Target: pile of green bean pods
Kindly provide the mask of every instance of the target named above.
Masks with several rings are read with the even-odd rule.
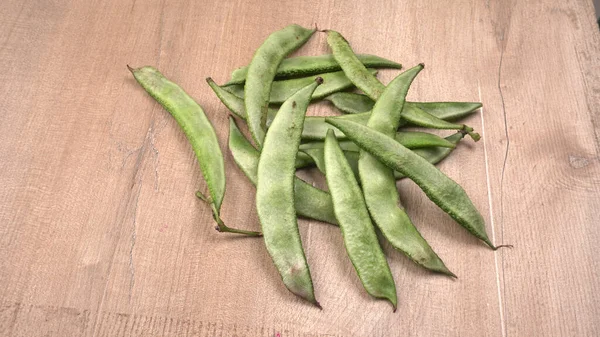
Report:
[[[291,25],[269,35],[255,53],[249,65],[233,71],[229,82],[219,87],[212,78],[207,78],[208,85],[234,116],[229,118],[229,149],[236,164],[256,187],[256,208],[262,231],[256,232],[226,226],[219,212],[225,196],[225,170],[224,161],[213,126],[202,109],[185,91],[152,67],[129,68],[140,85],[175,118],[189,140],[200,164],[200,169],[208,189],[208,196],[198,191],[196,195],[210,206],[218,231],[251,236],[262,236],[267,250],[286,287],[293,293],[320,308],[298,230],[298,216],[338,225],[348,255],[366,291],[374,297],[388,300],[396,310],[397,298],[394,279],[378,239],[378,233],[395,248],[417,264],[431,271],[455,277],[417,229],[401,204],[396,181],[406,177],[415,182],[431,200],[467,230],[494,250],[498,249],[487,236],[484,220],[462,187],[434,166],[447,157],[467,134],[476,142],[480,137],[472,128],[457,121],[477,111],[482,105],[475,102],[408,102],[405,98],[412,83],[425,66],[420,64],[399,74],[386,86],[375,77],[379,68],[402,69],[400,64],[375,55],[356,55],[343,35],[334,31],[318,31],[326,34],[331,55],[287,57],[312,37],[317,30]],[[328,191],[321,190],[295,176],[298,169],[314,167],[325,175]],[[319,101],[328,101],[338,113],[327,116],[305,116],[309,105]],[[405,126],[457,131],[445,138],[425,131],[408,131]],[[238,128],[234,118],[246,122],[254,145]]]

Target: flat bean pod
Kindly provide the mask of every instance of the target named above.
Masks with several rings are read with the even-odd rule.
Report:
[[[223,157],[214,128],[199,105],[180,87],[163,76],[157,69],[148,66],[135,69],[128,66],[134,77],[143,88],[173,116],[184,132],[195,153],[200,165],[201,173],[205,180],[210,194],[210,198],[202,197],[210,203],[214,218],[218,225],[217,230],[224,232],[229,232],[254,236],[260,235],[260,233],[232,228],[225,225],[220,218],[219,214],[225,191],[225,174]]]
[[[379,97],[385,88],[385,86],[369,73],[367,69],[360,61],[352,50],[348,43],[342,35],[335,31],[329,30],[327,33],[327,41],[333,53],[334,57],[341,67],[344,72],[351,81],[370,98],[376,101]]]
[[[399,195],[392,169],[388,167],[366,151],[362,150],[358,164],[361,183],[366,204],[372,218],[383,234],[394,248],[402,252],[416,263],[427,269],[456,277],[448,269],[415,227],[401,204]],[[374,107],[367,126],[389,137],[395,137],[405,101],[405,97],[412,82],[416,76],[423,68],[421,64],[399,75],[389,83]]]
[[[243,99],[244,97],[244,85],[242,84],[237,84],[235,85],[225,85],[221,86],[222,88],[223,89],[233,94],[238,97]],[[277,82],[278,81],[274,81],[272,85]],[[273,85],[272,88],[273,90]]]
[[[221,101],[233,114],[242,119],[246,121],[247,117],[245,105],[243,99],[217,85],[211,77],[205,79],[209,85],[214,92]],[[268,127],[276,114],[278,110],[276,109],[269,108],[267,113],[267,117],[266,126]]]
[[[224,89],[216,84],[211,78],[206,78],[207,82],[217,96],[232,113],[243,120],[247,120],[246,110],[242,99]],[[302,139],[323,140],[327,130],[334,127],[324,122],[326,117],[307,116],[305,120],[302,135]],[[365,113],[361,114],[348,115],[332,117],[335,118],[348,119],[366,124],[369,117],[369,113]],[[277,110],[269,108],[267,116],[266,126],[269,127],[273,119],[277,113]],[[339,130],[335,132],[340,137],[346,137]]]
[[[412,105],[406,107],[402,112],[402,118],[407,121],[415,125],[429,128],[442,129],[448,129],[461,130],[468,134],[473,140],[478,141],[480,138],[480,134],[473,132],[473,128],[472,128],[464,124],[457,124],[445,121],[426,112],[417,106]]]
[[[425,132],[415,131],[400,131],[395,133],[395,139],[404,146],[410,149],[433,147],[444,147],[453,148],[457,145],[437,135]],[[359,153],[360,149],[354,142],[347,140],[342,140],[338,143],[344,151],[355,151]],[[304,143],[300,145],[299,149],[302,150],[314,148],[324,148],[324,142],[320,141],[309,141],[311,142]]]
[[[325,174],[324,148],[308,148],[310,149],[301,150],[301,152],[306,154],[311,157],[316,166],[321,173]],[[358,161],[360,152],[354,151],[343,151],[349,166],[354,174],[356,179],[359,180],[358,169]],[[339,141],[337,145],[341,145]]]
[[[453,121],[461,119],[470,115],[483,106],[478,102],[406,102],[410,106],[415,106],[440,119],[447,121]]]
[[[286,100],[296,92],[314,81],[315,77],[321,77],[325,83],[318,87],[313,94],[312,100],[317,100],[337,92],[353,87],[354,85],[346,76],[343,71],[326,73],[305,77],[275,81],[273,82],[270,95],[270,104],[280,104]],[[244,91],[242,86],[236,85],[234,86],[225,86],[224,89],[243,99],[244,97]],[[368,69],[373,76],[377,73],[377,69]]]
[[[454,121],[470,115],[478,109],[482,107],[482,104],[478,102],[411,102],[407,101],[404,106],[415,106],[440,119],[447,121]],[[323,98],[332,103],[336,108],[345,113],[359,113],[371,111],[375,102],[367,96],[363,94],[348,92],[337,92]]]
[[[420,148],[412,150],[413,152],[427,160],[430,163],[434,165],[440,162],[451,154],[454,148],[442,147],[430,147],[428,148]],[[317,147],[312,147],[300,150],[310,156],[317,167],[323,174],[325,173],[324,164],[324,149]],[[358,166],[359,152],[352,150],[344,150],[345,156],[357,179],[359,179]],[[464,136],[462,132],[458,132],[445,138],[447,140],[455,145],[457,145]],[[351,143],[353,149],[357,144],[347,140],[345,141],[339,141],[340,148],[344,149],[346,143]],[[405,175],[397,171],[394,171],[394,176],[396,180],[405,178]]]
[[[342,139],[346,137],[342,132],[334,128],[330,125],[324,121],[328,118],[350,120],[362,124],[366,124],[369,118],[370,113],[363,113],[361,114],[357,114],[328,117],[311,116],[306,118],[302,135],[302,139],[307,140],[323,140],[328,130],[330,129],[334,130],[336,137]]]
[[[455,148],[441,147],[430,147],[428,148],[421,148],[412,150],[413,152],[422,157],[430,163],[434,165],[437,164],[450,155]],[[445,138],[446,140],[450,142],[456,146],[464,136],[464,133],[458,132]],[[394,171],[394,176],[396,180],[401,179],[405,177],[405,175],[397,171]]]
[[[334,212],[341,229],[347,253],[366,291],[374,297],[386,299],[392,304],[395,312],[397,304],[397,298],[395,284],[389,267],[380,245],[363,198],[362,192],[347,163],[344,155],[336,140],[333,131],[328,131],[325,143],[325,162],[327,182],[333,202]]]
[[[311,166],[315,164],[311,157],[304,153],[298,151],[295,164],[295,168],[298,169],[305,168]]]
[[[478,134],[472,132],[472,128],[462,125],[441,122],[434,116],[429,116],[416,106],[408,105],[403,111],[403,119],[405,111],[409,119],[420,125],[425,127],[438,126],[438,128],[462,129],[466,132],[471,132],[476,138]],[[206,78],[208,84],[219,98],[229,109],[233,113],[240,118],[246,120],[247,116],[242,99],[219,86],[210,78]],[[308,116],[305,121],[305,125],[303,131],[303,139],[310,140],[323,140],[328,129],[332,128],[329,124],[325,123],[325,117]],[[370,111],[368,112],[332,117],[334,118],[349,119],[366,125],[370,115]],[[440,108],[436,109],[444,118],[453,118],[458,114],[463,114],[468,105],[464,105],[466,108],[462,110],[457,107],[453,107],[447,108],[455,112],[443,114],[444,109]],[[277,113],[276,109],[268,108],[266,125],[269,126],[272,120]],[[345,138],[345,134],[334,128],[337,138]],[[425,103],[414,103],[421,105]]]
[[[321,190],[305,182],[297,177],[294,177],[294,199],[297,215],[304,217],[334,224],[338,224],[333,212],[333,207],[329,193]],[[260,154],[244,136],[235,123],[234,119],[230,117],[229,149],[235,162],[252,184],[256,186],[257,180],[257,171]]]
[[[327,96],[323,99],[330,102],[338,109],[344,113],[348,114],[352,114],[366,112],[371,111],[375,103],[375,102],[367,96],[363,94],[354,93],[350,92],[338,92]]]
[[[393,139],[384,135],[365,126],[351,121],[341,120],[326,120],[341,130],[361,147],[387,166],[406,175],[420,187],[431,200],[472,234],[480,239],[493,249],[497,249],[489,239],[486,232],[484,219],[475,207],[463,188],[426,160],[407,149]]]
[[[328,36],[327,40],[335,58],[341,66],[347,77],[372,100],[377,101],[386,87],[383,84],[368,72],[364,66],[359,62],[350,46],[343,36],[337,32],[333,31],[328,31]],[[433,128],[444,129],[454,129],[463,130],[469,134],[475,141],[479,140],[480,136],[472,131],[473,129],[465,125],[460,125],[446,122],[436,117],[413,105],[410,105],[402,111],[402,118],[416,125]]]
[[[279,66],[275,76],[277,79],[293,77],[307,76],[336,71],[341,70],[340,66],[331,54],[326,55],[312,56],[302,56],[284,59]],[[378,56],[365,54],[363,55],[358,54],[357,57],[361,63],[367,67],[374,68],[384,68],[401,69],[401,64],[395,62]],[[231,75],[231,79],[225,84],[226,86],[238,84],[243,84],[246,80],[248,70],[248,66],[244,66],[233,71]]]
[[[306,29],[297,25],[291,25],[271,34],[257,50],[249,66],[244,90],[246,94],[244,99],[245,103],[247,118],[247,123],[251,134],[258,147],[261,148],[265,136],[266,122],[269,105],[269,101],[271,86],[280,63],[289,54],[297,49],[305,43],[315,31],[314,29]]]
[[[300,238],[294,204],[294,190],[295,162],[302,131],[302,127],[311,95],[322,80],[318,78],[315,82],[299,91],[287,100],[281,107],[266,134],[257,169],[257,179],[256,206],[262,229],[266,247],[286,286],[292,293],[314,304],[320,308],[319,304],[315,298],[312,280]]]

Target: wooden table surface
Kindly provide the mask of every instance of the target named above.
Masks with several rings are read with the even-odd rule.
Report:
[[[600,336],[600,259],[597,251],[600,240],[600,38],[591,0],[543,1],[239,1],[149,1],[103,0],[95,2],[3,0],[0,5],[0,336],[564,336]],[[300,220],[300,229],[322,311],[299,300],[286,291],[260,239],[240,238],[214,232],[210,209],[194,197],[196,189],[206,189],[190,145],[173,119],[138,86],[125,66],[154,65],[188,91],[202,105],[216,129],[225,156],[228,187],[222,211],[225,222],[247,228],[259,229],[254,203],[255,189],[235,165],[226,146],[228,131],[227,111],[204,82],[207,76],[224,83],[232,69],[249,63],[254,51],[271,32],[292,23],[340,30],[358,53],[372,53],[402,62],[407,68],[421,62],[427,64],[408,94],[410,100],[449,100],[482,101],[484,108],[466,121],[483,135],[479,143],[466,140],[440,168],[463,186],[485,218],[488,232],[496,244],[514,244],[514,248],[492,252],[444,214],[410,181],[399,182],[403,202],[419,229],[459,279],[455,280],[425,272],[385,245],[398,290],[399,306],[395,314],[386,302],[373,300],[365,293],[344,251],[339,229],[316,221]],[[328,53],[325,34],[317,33],[297,54]],[[309,110],[310,114],[331,113],[331,106],[320,104]],[[386,83],[398,72],[382,71],[380,78]]]

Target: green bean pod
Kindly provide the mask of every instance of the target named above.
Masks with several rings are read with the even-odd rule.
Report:
[[[235,85],[225,85],[221,86],[221,88],[232,94],[233,94],[238,97],[243,99],[244,97],[244,85],[242,84],[237,84]],[[273,81],[273,85],[278,81]],[[271,91],[273,90],[273,86],[272,85]]]
[[[258,147],[261,148],[265,135],[266,124],[271,86],[280,63],[289,54],[297,49],[305,43],[315,31],[315,29],[306,29],[300,26],[293,24],[271,34],[257,50],[249,66],[244,90],[246,94],[244,98],[247,116],[247,123],[251,134]]]
[[[440,119],[447,121],[454,121],[468,116],[473,113],[478,109],[482,107],[482,104],[478,102],[412,102],[406,101],[405,108],[409,106],[415,106]],[[323,98],[330,102],[339,110],[348,114],[367,112],[371,111],[375,102],[365,95],[351,92],[337,92]]]
[[[327,55],[311,56],[302,56],[284,59],[277,69],[275,77],[278,79],[294,77],[308,76],[341,70],[340,66],[331,54]],[[401,69],[401,64],[392,61],[378,56],[365,54],[365,55],[358,54],[357,57],[361,63],[367,67],[374,68],[384,68]],[[227,86],[238,84],[243,84],[246,80],[248,70],[248,66],[244,66],[233,71],[231,75],[231,79],[224,85]]]
[[[444,147],[453,148],[457,145],[437,135],[425,132],[413,131],[400,131],[395,133],[395,139],[404,146],[411,149],[434,147]],[[340,140],[339,144],[344,151],[354,151],[359,152],[360,148],[353,142],[349,140]],[[320,141],[310,141],[300,145],[299,149],[302,150],[314,148],[324,148],[324,142]]]
[[[435,116],[427,115],[427,113],[415,106],[407,105],[403,112],[403,119],[405,111],[410,120],[422,126],[437,128],[461,129],[466,132],[471,132],[472,137],[478,137],[478,134],[472,132],[472,128],[462,125],[441,122]],[[246,120],[247,118],[243,100],[234,94],[217,85],[211,78],[206,78],[208,84],[219,98],[229,109],[233,113],[240,118]],[[323,140],[328,129],[332,128],[329,124],[325,123],[325,117],[320,117],[308,116],[305,120],[302,138],[308,140]],[[443,113],[444,109],[440,108],[433,109],[444,118],[453,118],[460,114],[465,114],[465,110],[470,106],[462,105],[466,107],[462,110],[458,107],[453,107],[449,104],[447,109],[452,112]],[[362,124],[366,124],[370,116],[370,111],[368,112],[332,117],[334,118],[347,119],[358,122]],[[266,125],[269,126],[272,120],[277,113],[276,109],[268,108]],[[338,130],[334,129],[335,133],[338,138],[345,138],[344,134]],[[428,104],[419,102],[415,104]]]
[[[318,141],[322,140],[328,129],[333,129],[338,139],[347,139],[344,133],[337,129],[328,125],[325,120],[330,118],[342,120],[347,120],[366,125],[372,112],[365,112],[363,113],[352,114],[337,116],[327,116],[323,117],[317,116],[311,116],[306,118],[305,124],[302,137],[305,140]],[[409,106],[402,110],[402,116],[403,120],[406,114],[411,121],[424,121],[423,123],[419,122],[421,126],[439,129],[455,129],[470,135],[475,141],[479,140],[480,136],[474,132],[472,128],[462,124],[447,123],[443,120],[437,118],[418,108]],[[451,144],[447,143],[442,140],[434,139],[435,136],[417,134],[423,138],[428,138],[429,141],[442,142],[437,145],[451,147]],[[419,142],[426,140],[422,139]]]
[[[359,61],[345,38],[337,32],[333,31],[328,31],[328,43],[333,52],[334,56],[342,68],[347,77],[372,100],[377,101],[385,89],[384,85],[367,71],[365,67]],[[466,131],[476,142],[480,138],[479,134],[475,133],[471,127],[446,122],[428,113],[416,106],[412,105],[408,105],[406,109],[402,112],[402,118],[407,121],[419,126],[441,129],[456,129]]]
[[[325,73],[311,76],[277,81],[273,82],[270,95],[270,104],[280,104],[286,100],[296,92],[314,81],[315,77],[319,77],[323,78],[324,84],[318,87],[312,95],[312,100],[320,99],[334,93],[353,87],[354,85],[341,70],[337,72]],[[226,86],[222,89],[224,89],[241,98],[244,98],[244,91],[242,86],[238,85]],[[368,69],[372,75],[377,75],[377,70],[375,69]]]
[[[330,119],[326,121],[341,130],[352,140],[387,166],[404,174],[418,185],[432,201],[472,234],[480,239],[493,249],[497,249],[489,239],[486,232],[484,219],[475,207],[463,188],[426,160],[407,149],[393,139],[373,130],[368,127],[351,121]]]
[[[304,153],[298,151],[295,164],[295,168],[298,169],[309,167],[314,165],[315,164],[311,157]]]
[[[301,150],[301,152],[306,154],[311,157],[317,168],[321,173],[325,174],[324,148],[310,148],[308,149]],[[360,152],[354,151],[349,151],[343,150],[344,154],[349,165],[357,180],[359,180],[358,169],[358,163]],[[338,142],[338,143],[341,149],[341,142]]]
[[[425,159],[430,163],[434,165],[440,162],[451,154],[454,148],[444,147],[429,147],[427,148],[421,148],[413,149],[412,151]],[[359,152],[354,150],[356,144],[347,140],[343,140],[338,142],[340,146],[344,151],[345,156],[357,179],[359,179],[358,166]],[[325,173],[324,164],[324,149],[321,147],[309,147],[301,150],[300,151],[310,156],[315,165],[323,174]],[[447,140],[456,146],[464,136],[462,132],[458,132],[445,138]],[[405,175],[397,171],[394,171],[394,178],[397,180],[405,178]],[[352,149],[348,150],[344,147],[351,147]],[[352,144],[349,146],[345,145],[347,144]]]
[[[214,128],[199,105],[180,87],[163,76],[157,69],[148,66],[135,69],[128,66],[134,77],[143,88],[173,116],[184,132],[192,146],[200,165],[201,173],[205,180],[210,194],[210,198],[201,197],[210,203],[214,218],[218,225],[217,230],[227,232],[256,236],[261,233],[232,228],[225,225],[221,219],[219,214],[225,191],[225,174],[223,157]]]
[[[327,42],[333,53],[334,57],[339,64],[346,75],[353,83],[369,97],[376,101],[385,89],[384,85],[372,75],[369,72],[366,67],[362,64],[353,51],[345,38],[340,33],[330,30],[327,33]]]
[[[338,109],[344,113],[349,114],[353,114],[371,111],[375,103],[374,101],[367,96],[363,94],[354,93],[350,92],[338,92],[331,94],[323,98],[328,101],[332,104]]]
[[[333,207],[329,193],[316,188],[295,176],[294,181],[294,196],[296,211],[298,215],[303,217],[317,220],[333,224],[337,224],[333,211]],[[256,186],[257,180],[257,171],[260,154],[244,136],[235,123],[234,119],[230,117],[229,149],[236,164],[248,178],[252,184]]]
[[[209,76],[206,80],[209,85],[214,92],[221,101],[233,114],[242,119],[245,120],[247,119],[245,104],[243,99],[217,85]],[[274,117],[277,113],[278,109],[269,108],[267,114],[267,119],[266,123],[267,127],[269,126]]]
[[[366,124],[369,118],[370,113],[363,113],[359,114],[347,115],[323,117],[317,116],[311,116],[306,118],[302,135],[302,140],[324,140],[327,131],[331,129],[334,130],[336,137],[341,139],[345,139],[346,137],[342,132],[334,128],[330,125],[324,121],[328,118],[350,120],[362,124]]]
[[[358,164],[361,183],[366,204],[372,218],[383,234],[394,248],[402,252],[416,263],[427,269],[455,277],[448,269],[415,227],[401,204],[399,195],[392,170],[366,151],[362,150]],[[394,137],[399,124],[402,111],[405,101],[405,97],[412,82],[424,66],[421,64],[402,73],[389,83],[374,107],[367,126],[389,137]]]
[[[216,84],[211,78],[206,78],[207,82],[217,96],[232,113],[238,117],[247,121],[247,115],[242,99],[224,89]],[[325,117],[307,116],[304,122],[304,126],[302,132],[302,138],[310,140],[323,140],[328,129],[333,129],[330,125],[325,122]],[[366,124],[371,113],[363,113],[361,114],[347,115],[332,117],[337,118],[348,119]],[[267,116],[266,126],[269,127],[273,119],[277,113],[277,109],[269,109]],[[335,133],[340,137],[346,137],[338,129]]]
[[[434,165],[439,163],[451,154],[454,148],[444,147],[430,147],[428,148],[420,148],[412,150],[413,152],[422,157],[430,163]],[[456,146],[464,137],[464,133],[460,132],[456,132],[456,133],[444,138],[448,141]],[[405,177],[405,175],[397,171],[394,171],[394,176],[396,180],[401,179]]]
[[[402,112],[402,118],[407,121],[415,125],[429,128],[440,129],[449,129],[460,130],[468,134],[474,141],[478,141],[480,138],[480,134],[473,132],[473,128],[472,128],[464,124],[457,124],[445,121],[428,113],[420,108],[414,105],[410,105],[405,108]]]
[[[233,114],[242,119],[247,121],[247,115],[243,100],[235,95],[229,92],[215,83],[211,78],[206,78],[207,82],[217,96],[222,102]],[[302,139],[317,140],[323,140],[328,129],[332,128],[329,124],[325,123],[325,117],[306,116],[302,133]],[[360,114],[337,116],[333,118],[349,119],[355,121],[365,124],[369,117],[369,113]],[[269,108],[267,116],[266,126],[269,127],[273,119],[277,113],[277,110]],[[346,137],[339,130],[335,132],[340,137]]]
[[[390,269],[380,245],[363,198],[362,192],[349,166],[332,130],[327,132],[325,144],[325,158],[326,178],[332,199],[335,215],[341,229],[347,253],[366,291],[372,296],[388,300],[393,306],[395,312],[397,304],[397,298],[395,284]]]
[[[447,121],[453,121],[461,119],[470,115],[483,106],[478,102],[407,102],[408,106],[415,106],[440,119]]]
[[[320,307],[314,296],[314,291],[310,272],[302,246],[297,221],[294,200],[295,161],[300,141],[305,114],[313,92],[322,81],[318,78],[315,82],[299,91],[283,104],[267,132],[260,157],[257,172],[257,182],[256,205],[267,249],[287,288],[296,295]]]

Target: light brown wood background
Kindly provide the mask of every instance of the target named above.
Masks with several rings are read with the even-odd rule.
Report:
[[[600,336],[600,140],[600,39],[591,0],[532,1],[189,1],[44,1],[0,0],[0,336],[266,336],[540,336]],[[226,157],[227,187],[223,216],[229,224],[258,229],[253,187],[234,164],[226,146],[228,113],[203,80],[209,75],[222,84],[233,68],[246,64],[269,33],[291,23],[338,30],[348,38],[356,52],[376,54],[402,62],[407,68],[423,61],[427,65],[408,95],[411,100],[453,100],[482,101],[485,109],[467,120],[483,135],[478,144],[467,140],[440,168],[464,187],[486,218],[488,232],[497,244],[510,243],[516,247],[492,252],[431,204],[412,182],[400,182],[403,201],[419,229],[459,278],[454,280],[422,271],[397,252],[385,246],[397,285],[400,306],[395,314],[386,302],[372,300],[365,294],[345,253],[338,228],[314,221],[300,220],[301,233],[323,312],[300,301],[285,290],[261,240],[221,235],[214,231],[209,208],[194,198],[195,189],[205,189],[193,152],[174,120],[135,83],[125,66],[154,65],[187,90],[203,107],[216,128]],[[328,51],[324,34],[316,34],[299,54],[320,54]],[[328,113],[330,108],[323,104],[311,109],[312,114]],[[388,82],[396,72],[383,71],[380,78]]]

